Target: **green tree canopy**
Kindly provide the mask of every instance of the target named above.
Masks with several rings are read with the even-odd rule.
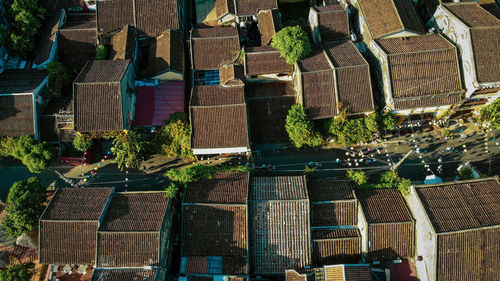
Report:
[[[27,57],[35,48],[35,40],[38,33],[42,26],[45,15],[45,10],[40,5],[38,0],[8,0],[4,2],[4,6],[7,12],[7,20],[9,23],[9,28],[5,30],[0,29],[1,35],[1,44],[6,47],[9,53]]]
[[[494,102],[488,105],[483,107],[480,112],[481,121],[484,123],[491,123],[492,128],[499,129],[500,129],[500,98],[497,98]]]
[[[289,111],[287,116],[286,121],[285,127],[290,139],[296,148],[300,148],[306,146],[315,147],[321,145],[323,142],[321,135],[315,130],[313,122],[309,118],[306,113],[302,105],[293,105]]]
[[[354,181],[358,189],[397,189],[403,194],[409,193],[409,189],[412,184],[411,180],[405,178],[401,178],[396,172],[391,170],[382,173],[379,178],[378,183],[372,184],[368,183],[368,178],[366,174],[362,171],[358,171],[348,170],[346,174],[347,178]]]
[[[332,136],[335,142],[341,144],[355,144],[361,142],[368,142],[374,140],[374,135],[378,130],[377,115],[373,113],[367,116],[354,119],[348,119],[346,115],[346,110],[343,110],[339,115],[333,118],[329,119],[325,123],[325,129],[330,136]]]
[[[83,152],[84,152],[91,148],[93,143],[93,139],[91,135],[85,133],[81,133],[77,132],[75,137],[73,141],[73,146],[74,146],[76,150]]]
[[[181,112],[176,112],[178,113],[174,113],[161,129],[159,133],[155,136],[155,145],[157,146],[160,153],[165,155],[168,157],[181,157],[183,158],[192,156],[192,151],[190,145],[191,136],[190,127],[189,123],[185,114]]]
[[[346,174],[346,177],[356,183],[356,185],[360,186],[368,183],[368,177],[365,172],[362,171],[348,170]]]
[[[36,141],[30,136],[25,135],[18,138],[6,138],[0,141],[0,156],[11,156],[19,160],[33,173],[39,173],[47,168],[54,157],[54,153],[51,147],[47,143]]]
[[[125,131],[118,135],[113,141],[113,154],[117,156],[115,160],[118,164],[119,169],[123,170],[127,166],[133,168],[138,168],[142,162],[143,158],[147,157],[150,150],[151,143],[150,142],[145,131],[142,127],[137,127],[129,131]]]
[[[59,94],[61,93],[63,89],[68,88],[72,85],[72,77],[71,73],[66,66],[59,62],[52,62],[47,65],[47,69],[49,80],[49,88],[53,91]]]
[[[0,271],[0,281],[27,281],[31,280],[32,275],[32,271],[34,267],[34,263],[28,263],[26,264],[18,264],[12,265],[8,268],[6,270]]]
[[[297,61],[305,58],[312,53],[311,45],[307,35],[303,29],[299,26],[295,26],[291,27],[286,27],[281,30],[273,36],[271,46],[281,52],[281,57],[285,58],[286,62],[289,64],[293,64]]]
[[[108,50],[106,46],[104,45],[99,45],[96,50],[96,59],[99,60],[106,60],[108,56]]]
[[[33,177],[27,180],[15,182],[9,191],[6,210],[7,214],[4,218],[2,224],[10,235],[16,237],[24,233],[30,233],[38,228],[38,221],[44,209],[44,204],[47,198],[46,189],[42,184],[39,178]]]

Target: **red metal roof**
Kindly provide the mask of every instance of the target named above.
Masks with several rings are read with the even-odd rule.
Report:
[[[153,87],[151,86],[140,86],[136,87],[137,98],[134,125],[145,126],[159,126],[163,125],[164,121],[168,120],[173,113],[178,112],[184,112],[184,82],[168,82],[168,83]]]

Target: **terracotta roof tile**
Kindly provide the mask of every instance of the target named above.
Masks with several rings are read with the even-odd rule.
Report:
[[[311,243],[309,217],[309,204],[308,200],[292,200],[288,201],[254,201],[251,205],[251,237],[254,245],[251,250],[251,256],[254,274],[281,274],[288,269],[301,269],[311,265]],[[293,244],[293,248],[289,247]]]
[[[320,33],[322,42],[328,42],[346,39],[350,37],[350,33],[347,10],[346,12],[339,3],[334,5],[330,5],[317,7],[312,8],[317,12],[318,16],[319,31]]]
[[[47,221],[41,220],[40,225],[40,254],[39,259],[41,264],[95,264],[96,242],[96,234],[98,226],[98,221],[90,222],[85,222],[79,221],[75,222],[53,221]]]
[[[107,83],[120,82],[122,78],[130,64],[130,60],[120,60],[116,61],[108,60],[93,60],[88,62],[84,69],[79,74],[74,83]]]
[[[249,177],[248,173],[225,173],[216,173],[212,179],[201,180],[196,182],[190,183],[185,194],[184,201],[186,203],[221,203],[234,204],[238,203],[242,204],[246,204],[247,200],[248,192]]]
[[[307,193],[306,182],[304,176],[253,176],[251,179],[251,200],[299,200],[308,198]]]
[[[97,237],[98,242],[97,255],[97,267],[140,267],[158,264],[159,260],[160,237],[160,233],[134,233],[112,232],[103,232],[99,231]],[[135,224],[139,224],[138,220]]]
[[[218,19],[219,18],[220,18],[227,14],[235,14],[234,5],[234,4],[233,0],[215,0],[216,15]]]
[[[100,188],[87,188],[83,189],[79,188],[61,188],[57,189],[52,199],[44,212],[41,220],[58,220],[62,221],[71,220],[86,220],[97,221],[100,219],[113,188],[98,187]]]
[[[456,93],[462,92],[461,80],[458,62],[457,52],[456,48],[452,45],[441,35],[430,35],[400,38],[381,39],[377,41],[388,54],[388,61],[394,98],[423,96],[430,95]]]
[[[136,32],[134,26],[126,25],[120,32],[116,34],[111,37],[111,43],[110,41],[111,48],[109,51],[109,59],[113,60],[122,59],[120,60],[129,59],[133,60],[136,50],[137,37]]]
[[[324,48],[327,55],[330,60],[335,68],[351,67],[356,66],[367,66],[368,64],[363,57],[354,44],[350,41],[342,41],[344,42],[332,43],[324,43]]]
[[[313,119],[334,117],[337,113],[337,105],[335,89],[334,75],[333,71],[313,72],[302,72],[303,104]]]
[[[144,71],[144,75],[150,76],[170,70],[176,71],[183,74],[184,66],[184,42],[181,33],[169,30],[170,31],[165,32],[152,41],[149,46],[149,55],[147,68]]]
[[[397,258],[405,258],[414,257],[415,251],[415,226],[414,222],[377,224],[370,224],[369,221],[368,230],[368,241],[369,245],[368,252],[368,261],[379,260],[379,261],[386,260],[393,260]]]
[[[18,95],[0,96],[0,136],[18,137],[24,135],[35,135],[34,118],[34,103],[32,94],[27,94],[25,95]]]
[[[315,49],[314,47],[312,54],[308,57],[298,62],[299,67],[302,72],[309,72],[329,70],[332,69],[331,65],[329,64],[328,59],[322,49],[318,47],[316,47]]]
[[[232,27],[218,27],[214,28],[201,28],[192,30],[191,43],[191,49],[193,60],[192,65],[194,69],[204,70],[217,69],[224,64],[231,63],[240,50],[240,44],[237,29]]]
[[[248,247],[247,229],[247,207],[244,205],[239,206],[218,204],[216,205],[183,205],[183,237],[182,252],[183,256],[232,256],[239,257],[246,256]]]
[[[142,281],[156,281],[156,271],[151,270],[135,269],[115,269],[107,270],[99,269],[94,269],[92,276],[91,281],[129,281],[133,280]]]
[[[135,25],[134,10],[134,0],[110,0],[108,1],[97,1],[98,31],[106,33],[114,32],[118,31],[126,25]]]
[[[314,265],[319,266],[344,263],[358,263],[361,259],[361,237],[358,229],[337,229],[333,230],[313,230],[312,234],[313,236],[313,257]]]
[[[466,181],[434,186],[425,186],[417,187],[416,191],[437,233],[454,231],[477,228],[487,226],[500,225],[500,185],[496,179],[487,179],[486,180],[466,182]]]
[[[249,147],[247,116],[246,106],[244,104],[240,105],[236,105],[212,107],[191,107],[192,133],[192,148],[219,148],[242,147]]]
[[[291,73],[293,70],[293,65],[287,64],[284,58],[280,57],[280,52],[272,47],[259,47],[257,48],[245,48],[245,57],[246,75],[250,76],[266,74],[287,73]]]
[[[67,30],[70,29],[74,30],[79,29],[86,29],[96,31],[96,27],[97,23],[96,22],[97,18],[95,13],[83,12],[73,12],[68,14],[67,15],[67,20],[63,27],[63,29]]]
[[[357,225],[357,205],[355,200],[350,202],[341,202],[331,203],[313,204],[311,205],[312,219],[311,225],[315,227],[332,226]]]
[[[368,224],[377,223],[413,222],[413,220],[406,204],[400,192],[394,189],[373,189],[371,190],[356,190],[355,193],[360,202]]]
[[[424,32],[418,20],[418,18],[409,0],[360,0],[359,4],[366,20],[369,30],[372,35],[373,39],[377,39],[386,35],[406,30],[420,33]]]
[[[452,95],[450,96],[430,96],[414,99],[394,99],[394,105],[395,109],[401,109],[422,108],[438,106],[447,105],[459,104],[462,100],[462,95]]]
[[[313,229],[312,232],[312,239],[314,240],[331,239],[354,238],[360,238],[361,236],[358,228],[332,228],[328,229]]]
[[[299,274],[297,271],[293,270],[286,270],[285,273],[285,280],[288,281],[307,281],[307,275],[305,274]]]
[[[153,192],[149,193],[120,193],[114,194],[103,221],[98,231],[132,231],[137,232],[160,231],[163,220],[168,208],[169,204],[172,204],[170,200],[165,197],[163,192]]]
[[[79,72],[85,65],[87,61],[95,58],[97,45],[97,34],[95,29],[80,30],[80,29],[64,29],[59,30],[58,40],[59,44],[58,51],[59,49],[59,57],[62,63],[72,70]]]
[[[243,78],[244,74],[244,70],[242,65],[239,65],[231,64],[229,65],[225,65],[220,67],[219,71],[220,75],[220,84],[223,85],[232,87],[237,86],[244,86]]]
[[[229,105],[236,105],[245,103],[244,96],[244,87],[239,86],[237,87],[222,87],[218,85],[202,85],[193,86],[193,91],[191,101],[191,106],[206,106]]]
[[[0,75],[0,94],[10,94],[31,93],[48,77],[46,70],[26,69],[10,69],[3,71]]]
[[[276,9],[278,8],[278,4],[277,0],[235,0],[236,5],[236,9],[237,15],[241,16],[248,15],[255,15],[260,11],[258,10],[271,9]]]
[[[500,46],[500,25],[495,27],[487,28],[474,28],[470,30],[474,59],[478,82],[495,82],[500,81],[500,48],[497,47]]]
[[[308,181],[309,197],[312,202],[323,201],[351,200],[355,200],[354,190],[355,184],[351,181],[336,180],[324,179],[316,179]]]
[[[274,34],[281,30],[281,23],[279,15],[279,11],[277,8],[272,10],[263,10],[259,11],[258,16],[259,27],[261,35],[261,39],[262,45],[269,45]]]
[[[500,26],[500,20],[491,14],[486,10],[476,3],[448,3],[444,5],[442,5],[460,20],[470,27],[496,27]]]

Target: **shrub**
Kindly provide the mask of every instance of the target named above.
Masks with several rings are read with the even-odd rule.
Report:
[[[171,183],[166,189],[165,197],[168,198],[174,198],[177,194],[179,190],[179,185],[175,183]]]
[[[72,82],[72,76],[70,72],[66,66],[59,62],[52,62],[47,65],[47,70],[49,79],[49,83],[48,85],[51,90],[57,93],[61,93],[63,89],[71,86]]]
[[[396,171],[386,171],[380,175],[378,183],[374,184],[369,184],[367,175],[362,171],[348,170],[346,174],[347,178],[354,181],[356,184],[356,188],[361,189],[397,189],[403,194],[408,194],[412,183],[409,179],[399,177]]]
[[[18,138],[5,138],[0,141],[0,156],[11,156],[21,161],[28,168],[31,173],[39,173],[46,169],[54,157],[54,153],[47,143],[36,141],[30,136],[25,135]]]
[[[99,45],[96,50],[96,59],[99,60],[106,60],[108,56],[108,51],[107,47],[103,45]]]
[[[189,123],[185,114],[181,112],[177,112],[172,115],[169,120],[165,122],[165,124],[155,138],[155,143],[159,148],[159,152],[169,157],[181,157],[183,158],[192,156],[192,151],[190,146],[190,142],[191,136],[190,127]]]
[[[311,45],[307,35],[303,29],[299,26],[295,26],[291,27],[286,27],[281,30],[273,36],[271,46],[276,49],[280,51],[281,55],[285,59],[288,64],[293,64],[297,61],[305,58],[312,53]]]
[[[73,145],[75,148],[75,149],[79,151],[84,152],[91,148],[93,143],[93,139],[92,139],[91,135],[77,132],[76,135],[76,136],[73,141]]]
[[[6,270],[0,271],[0,281],[27,281],[31,280],[32,276],[32,271],[34,267],[34,264],[30,262],[31,263],[23,264],[18,264],[12,265],[8,268]]]
[[[497,98],[494,102],[488,105],[483,107],[480,111],[480,118],[483,123],[486,122],[490,122],[492,127],[496,129],[500,129],[500,98]]]
[[[463,167],[459,170],[458,174],[461,180],[473,179],[474,178],[473,173],[471,168],[467,167]]]
[[[386,111],[382,115],[378,115],[380,116],[380,122],[379,126],[380,130],[392,130],[395,128],[396,120],[396,119],[390,112]]]
[[[372,114],[368,116],[360,118],[348,120],[346,116],[346,112],[344,109],[339,115],[334,118],[328,119],[325,123],[325,129],[333,138],[336,143],[343,144],[347,145],[362,142],[368,142],[374,140],[374,134],[378,131],[377,116],[378,115]]]
[[[16,237],[24,233],[29,233],[38,229],[38,221],[44,209],[44,204],[47,198],[46,193],[46,188],[41,183],[40,179],[33,177],[30,179],[14,183],[9,191],[7,202],[6,215],[3,220],[2,224],[10,235]]]
[[[290,139],[296,148],[300,148],[304,146],[316,147],[322,144],[323,140],[320,134],[315,130],[313,122],[309,118],[306,113],[302,105],[294,105],[289,111],[286,119],[286,123],[285,127]]]
[[[112,152],[116,157],[115,161],[118,165],[119,169],[122,170],[126,167],[137,168],[140,166],[144,157],[147,157],[148,152],[150,151],[150,147],[151,143],[148,141],[146,133],[142,127],[137,127],[129,131],[124,131],[116,137],[113,141],[113,145]]]
[[[346,177],[351,180],[355,182],[357,186],[359,186],[364,185],[368,183],[368,177],[365,172],[362,171],[348,170],[346,174]]]

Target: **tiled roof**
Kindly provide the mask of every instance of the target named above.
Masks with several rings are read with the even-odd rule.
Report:
[[[313,259],[314,265],[319,266],[343,263],[358,263],[361,259],[361,237],[358,229],[335,229],[331,230],[312,230],[313,246]]]
[[[377,41],[379,45],[383,48],[388,55],[388,63],[390,72],[393,96],[395,98],[457,93],[462,91],[461,81],[456,48],[441,35],[435,34],[410,37],[382,39]]]
[[[280,30],[281,30],[281,23],[279,15],[279,9],[274,9],[272,10],[263,10],[259,11],[258,16],[259,27],[261,35],[261,39],[262,45],[269,45],[274,34]]]
[[[312,54],[306,58],[297,62],[299,66],[301,72],[313,72],[318,71],[331,70],[332,68],[328,61],[328,59],[322,48],[316,47],[313,50]]]
[[[46,17],[45,22],[39,35],[40,39],[39,47],[38,48],[34,63],[36,64],[40,64],[48,60],[55,40],[56,34],[60,24],[60,19],[61,13],[56,13],[58,14],[48,17]]]
[[[259,10],[270,9],[277,9],[278,7],[278,1],[276,0],[235,0],[236,6],[236,11],[237,15],[241,16],[248,15],[253,15],[258,14]]]
[[[302,73],[303,101],[303,105],[313,119],[327,118],[335,116],[337,113],[337,103],[336,99],[334,75],[333,70],[329,71]]]
[[[120,32],[116,34],[111,37],[111,41],[110,43],[111,47],[109,51],[109,59],[113,60],[122,59],[120,60],[127,59],[133,59],[136,51],[136,45],[137,41],[136,32],[134,27],[130,25],[126,25]]]
[[[271,47],[266,46],[264,47],[257,47],[245,48],[245,68],[246,75],[250,76],[266,74],[285,73],[291,73],[293,70],[293,66],[286,63],[285,59],[281,57],[279,51]]]
[[[251,200],[295,200],[308,199],[305,177],[303,176],[253,176],[251,179]]]
[[[191,106],[207,106],[228,105],[235,104],[233,105],[243,104],[245,103],[244,96],[244,87],[240,86],[236,87],[222,87],[218,85],[193,85],[193,91],[191,101]]]
[[[369,221],[368,232],[368,241],[369,245],[368,250],[368,260],[372,261],[375,260],[391,260],[402,257],[414,257],[415,249],[415,226],[414,222],[375,224],[370,224]]]
[[[500,26],[498,26],[487,28],[474,28],[470,30],[474,59],[476,70],[477,80],[480,82],[495,82],[500,81],[500,48],[497,47],[500,46]]]
[[[350,37],[350,32],[347,12],[339,3],[334,5],[329,5],[325,6],[313,7],[313,9],[317,12],[318,16],[319,31],[320,33],[322,42],[328,42],[340,40],[345,39]]]
[[[415,189],[434,228],[437,233],[471,229],[495,225],[500,225],[500,185],[496,179],[484,179],[486,180],[456,182],[447,184],[432,186],[420,186]]]
[[[47,221],[41,220],[40,225],[39,259],[41,264],[95,264],[96,242],[96,234],[98,226],[98,221],[78,221],[74,222],[54,221]],[[86,188],[81,190],[88,190]]]
[[[357,238],[361,237],[360,234],[359,230],[356,228],[336,228],[334,229],[313,229],[312,232],[312,239],[315,240],[325,240],[334,239],[353,238]]]
[[[376,1],[370,0],[360,0],[359,3],[363,14],[366,19],[369,31],[374,39],[377,39],[381,37],[406,30],[420,33],[424,32],[420,24],[417,16],[409,0],[380,0]]]
[[[137,232],[160,231],[163,220],[169,204],[173,203],[165,197],[163,192],[156,192],[146,193],[142,192],[140,193],[120,193],[114,194],[103,221],[98,231],[112,231],[125,232],[130,231]]]
[[[234,105],[211,107],[191,107],[192,136],[192,148],[220,148],[243,147],[249,147],[247,116],[246,106],[243,104],[239,105]]]
[[[307,275],[305,274],[299,274],[297,271],[293,270],[286,270],[285,275],[285,280],[288,281],[307,281]]]
[[[62,221],[71,220],[85,220],[98,221],[101,216],[110,195],[113,189],[111,188],[97,187],[99,188],[59,188],[57,190],[42,216],[41,220],[57,220]]]
[[[248,195],[249,173],[232,173],[224,172],[222,173],[217,173],[213,175],[212,179],[201,180],[196,182],[190,183],[185,194],[184,201],[186,203],[215,203],[238,204],[246,204]]]
[[[232,256],[241,257],[247,255],[248,243],[247,232],[248,228],[246,224],[247,220],[247,207],[243,205],[227,205],[217,204],[215,205],[187,205],[183,206],[183,248],[182,252],[183,256]]]
[[[217,18],[220,18],[229,13],[231,14],[235,14],[234,5],[234,4],[233,0],[215,0],[215,4],[216,14]]]
[[[151,76],[165,71],[172,70],[182,73],[184,69],[184,42],[181,33],[170,30],[165,32],[152,41],[149,46],[149,55],[147,68],[143,71],[145,76]]]
[[[354,190],[355,184],[351,181],[338,180],[324,179],[316,179],[314,180],[309,180],[308,182],[309,196],[312,202],[323,201],[351,200],[355,200]]]
[[[108,270],[102,269],[94,269],[91,280],[89,281],[130,281],[134,280],[139,281],[156,281],[156,271],[152,270],[134,269],[112,269]]]
[[[236,28],[232,27],[216,27],[214,28],[200,28],[192,30],[191,43],[191,54],[193,59],[192,63],[193,69],[205,69],[203,70],[217,69],[224,64],[231,63],[235,57],[237,57],[240,47],[238,32]]]
[[[106,83],[120,82],[128,67],[130,63],[130,60],[119,60],[115,61],[109,60],[92,60],[87,63],[74,82],[75,83]]]
[[[143,233],[132,232],[128,233],[124,232],[100,232],[99,230],[97,237],[97,267],[140,267],[158,264],[160,257],[159,258],[160,238],[160,233],[145,232]],[[136,221],[135,224],[140,225],[140,221]]]
[[[186,265],[185,268],[181,268],[181,273],[189,274],[191,280],[206,280],[204,278],[210,278],[210,281],[213,281],[213,277],[197,276],[192,274],[213,274],[215,270],[214,271],[214,265],[208,260],[212,258],[220,258],[222,263],[221,269],[219,272],[223,274],[238,275],[246,275],[248,272],[248,263],[246,257],[240,256],[218,256],[214,257],[206,256],[183,256],[181,263],[185,261]],[[229,280],[244,281],[243,278],[235,277],[229,277]],[[216,269],[219,265],[215,265]]]
[[[447,3],[443,6],[448,10],[460,20],[468,26],[473,28],[476,27],[485,27],[500,26],[500,20],[491,14],[486,10],[476,3],[471,2],[467,3]]]
[[[335,68],[355,67],[362,66],[367,66],[368,64],[365,60],[352,41],[342,41],[344,42],[332,43],[325,43],[324,46],[325,52]]]
[[[263,274],[281,274],[288,269],[301,269],[311,265],[311,243],[309,217],[309,204],[308,200],[291,200],[287,201],[253,201],[251,207],[251,237],[254,245],[251,250],[251,256],[254,274],[258,275]]]
[[[439,106],[446,105],[459,104],[462,100],[462,95],[458,95],[454,95],[446,96],[430,96],[413,99],[394,99],[394,105],[395,109],[402,109],[421,108]]]
[[[355,193],[360,202],[368,224],[388,223],[405,222],[412,222],[413,220],[406,204],[400,192],[395,189],[374,189],[370,190],[356,190]]]
[[[326,266],[322,269],[320,269],[316,272],[316,280],[318,280],[318,274],[324,274],[325,279],[321,281],[372,281],[372,276],[370,266],[366,264],[341,264],[337,265],[330,265]]]
[[[0,94],[10,94],[31,93],[48,77],[46,70],[22,69],[4,70],[0,75]]]
[[[221,66],[219,70],[220,76],[220,84],[223,85],[234,87],[235,86],[242,86],[244,85],[243,78],[244,74],[244,70],[242,65],[228,64],[230,65],[225,65]]]
[[[32,94],[27,94],[25,95],[18,95],[0,96],[0,136],[18,137],[24,135],[35,135],[34,118],[34,103]]]
[[[93,60],[96,56],[96,51],[98,40],[95,25],[95,18],[89,15],[68,15],[68,20],[63,27],[63,28],[58,31],[58,44],[59,58],[61,62],[72,70],[78,72],[83,68],[88,60]]]
[[[352,201],[348,202],[341,202],[331,203],[313,204],[311,205],[312,219],[312,226],[334,226],[353,225],[357,225],[357,206],[356,201]]]
[[[67,14],[67,20],[65,24],[64,25],[64,29],[68,30],[69,29],[77,30],[78,29],[92,30],[96,31],[96,20],[97,18],[95,13],[81,12],[74,12]]]
[[[127,25],[135,25],[140,36],[147,35],[145,36],[155,37],[159,35],[163,32],[169,29],[178,30],[180,27],[177,1],[161,0],[112,0],[108,1],[101,1],[97,4],[98,24],[98,31],[106,33],[115,32]]]

